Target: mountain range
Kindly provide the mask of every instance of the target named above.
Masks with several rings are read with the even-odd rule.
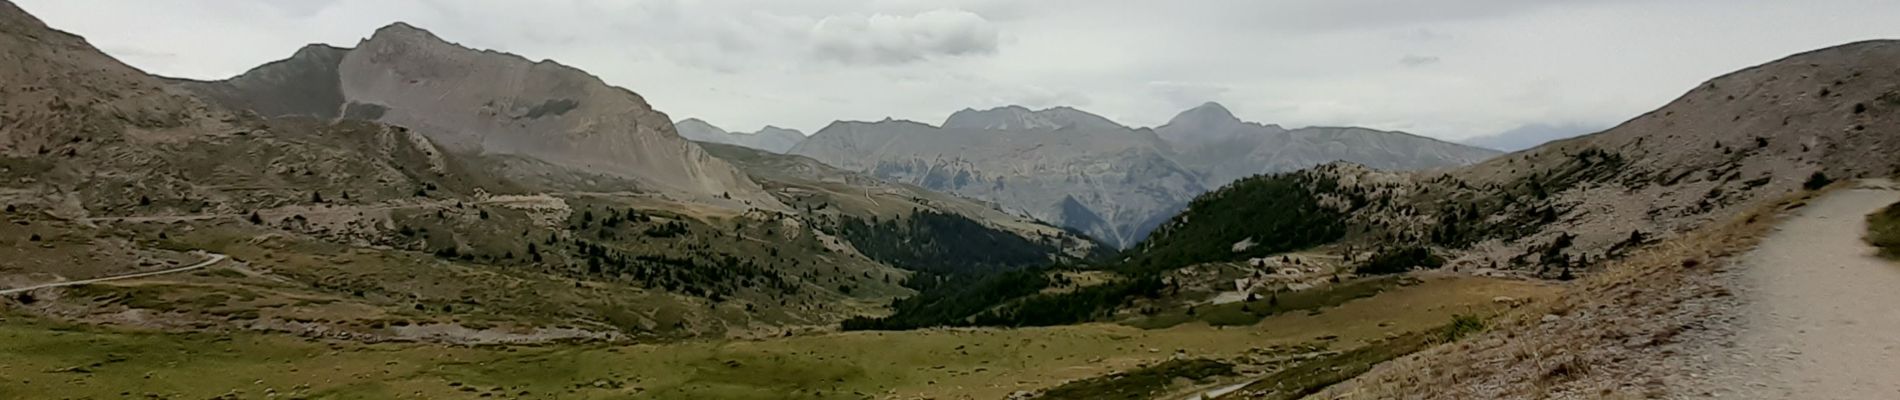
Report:
[[[1084,237],[966,199],[876,180],[806,159],[689,141],[638,95],[561,64],[463,47],[407,24],[388,25],[351,48],[314,45],[230,79],[207,81],[160,78],[125,65],[73,35],[53,30],[8,2],[0,5],[0,153],[0,199],[11,222],[0,229],[0,256],[18,261],[0,269],[0,283],[9,288],[90,279],[200,261],[189,249],[227,256],[234,269],[263,272],[211,279],[250,298],[313,299],[353,310],[316,323],[316,307],[250,308],[245,319],[194,309],[176,313],[123,302],[118,294],[32,301],[39,314],[181,331],[213,327],[364,339],[486,343],[639,337],[747,336],[835,326],[839,320],[878,312],[893,300],[914,292],[904,281],[913,277],[1012,269],[1100,257],[1107,249]],[[195,282],[155,289],[167,296],[193,296],[209,287]],[[171,313],[161,319],[113,320],[121,312]],[[378,323],[400,313],[405,325]]]
[[[790,133],[733,134],[692,118],[676,123],[633,92],[554,62],[467,48],[406,24],[387,25],[350,48],[317,45],[222,81],[157,78],[0,0],[0,393],[22,398],[1535,398],[1708,396],[1698,385],[1704,362],[1774,373],[1752,362],[1884,361],[1756,342],[1762,321],[1801,335],[1878,336],[1876,324],[1787,324],[1761,299],[1760,278],[1828,274],[1836,263],[1750,250],[1756,237],[1791,236],[1796,249],[1880,262],[1859,240],[1864,211],[1842,212],[1832,203],[1856,195],[1869,205],[1894,201],[1891,180],[1900,175],[1900,41],[1867,41],[1810,51],[1704,81],[1657,109],[1592,134],[1554,140],[1507,154],[1402,133],[1349,127],[1294,129],[1240,119],[1214,102],[1183,111],[1161,127],[1133,127],[1071,107],[960,109],[940,123],[838,121],[792,145]],[[1768,296],[1781,304],[1861,299],[1835,285],[1798,284],[1808,296]],[[1830,220],[1826,239],[1778,219]],[[1793,274],[1761,275],[1757,257]]]
[[[1299,169],[1333,161],[1353,162],[1384,169],[1413,170],[1466,165],[1494,156],[1498,152],[1402,133],[1359,128],[1312,127],[1292,130],[1240,120],[1219,104],[1209,103],[1180,113],[1167,124],[1156,128],[1132,128],[1098,115],[1065,106],[1033,111],[1021,105],[955,112],[939,125],[890,119],[874,122],[833,122],[789,151],[846,169],[990,202],[1012,212],[1080,231],[1115,246],[1130,246],[1196,196],[1245,176]]]

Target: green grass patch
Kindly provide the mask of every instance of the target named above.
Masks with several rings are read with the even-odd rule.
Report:
[[[1868,216],[1867,220],[1869,228],[1866,238],[1869,243],[1879,248],[1882,256],[1894,259],[1900,259],[1900,203],[1896,203]]]
[[[1451,342],[1482,331],[1487,328],[1487,324],[1485,320],[1475,315],[1461,314],[1455,314],[1452,323],[1443,328],[1442,342]]]
[[[1133,400],[1148,399],[1165,392],[1176,379],[1199,381],[1216,376],[1234,376],[1234,365],[1219,361],[1204,359],[1175,359],[1156,365],[1116,374],[1074,381],[1046,391],[1036,398],[1046,400],[1069,399],[1120,399]]]
[[[1328,307],[1334,307],[1352,300],[1374,296],[1385,291],[1416,283],[1414,279],[1394,275],[1360,279],[1306,290],[1257,296],[1254,300],[1223,304],[1173,308],[1125,322],[1126,325],[1144,329],[1163,329],[1194,321],[1202,321],[1214,326],[1229,326],[1252,325],[1269,316],[1290,312],[1309,312]]]
[[[1259,394],[1253,398],[1275,400],[1288,400],[1306,397],[1334,384],[1350,379],[1368,371],[1375,365],[1422,350],[1441,343],[1446,343],[1482,330],[1485,324],[1483,320],[1474,316],[1457,315],[1450,324],[1439,328],[1416,332],[1374,343],[1345,352],[1304,362],[1266,377],[1244,388],[1243,392]]]

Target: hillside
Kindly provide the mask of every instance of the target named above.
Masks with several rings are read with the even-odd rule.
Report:
[[[176,80],[179,85],[231,109],[252,110],[265,117],[308,116],[323,119],[347,118],[386,123],[413,129],[453,152],[534,159],[556,167],[598,176],[593,178],[623,181],[643,191],[735,209],[756,208],[782,210],[782,206],[729,164],[710,156],[678,135],[668,117],[650,107],[642,97],[626,89],[610,86],[591,74],[551,61],[531,61],[517,55],[465,48],[407,24],[399,23],[381,28],[349,50],[313,44],[298,51],[288,59],[262,65],[234,78],[211,82]],[[535,182],[545,171],[535,167],[502,165],[499,172],[520,180],[547,186],[569,186],[562,182]]]
[[[1050,278],[1097,274],[1093,285],[1069,289],[1060,279],[998,278],[962,284],[957,290],[930,290],[899,304],[898,313],[886,319],[846,321],[866,329],[903,329],[921,326],[1036,326],[1107,320],[1133,326],[1163,326],[1197,320],[1212,324],[1250,324],[1295,296],[1348,296],[1390,274],[1420,275],[1451,274],[1577,282],[1572,292],[1550,303],[1536,302],[1497,321],[1496,330],[1461,343],[1458,339],[1488,326],[1484,320],[1454,321],[1449,331],[1422,331],[1313,361],[1342,368],[1304,372],[1317,375],[1268,375],[1236,389],[1244,397],[1296,398],[1410,352],[1425,352],[1326,392],[1325,398],[1487,398],[1549,393],[1665,393],[1671,382],[1656,374],[1684,373],[1687,338],[1720,334],[1698,322],[1720,317],[1721,294],[1738,289],[1707,267],[1750,247],[1783,210],[1799,209],[1818,191],[1839,180],[1900,175],[1900,136],[1891,130],[1900,111],[1900,73],[1884,66],[1900,64],[1900,41],[1856,43],[1805,53],[1713,79],[1662,108],[1600,133],[1553,143],[1463,168],[1415,173],[1381,171],[1346,162],[1247,178],[1198,198],[1116,262],[1078,272],[1049,271]],[[1533,368],[1519,368],[1525,351],[1540,352]]]
[[[1670,363],[1667,342],[1629,342],[1613,337],[1695,335],[1704,327],[1648,323],[1615,322],[1617,315],[1702,315],[1686,306],[1723,286],[1704,272],[1681,272],[1702,257],[1720,258],[1746,248],[1778,209],[1801,207],[1799,196],[1837,180],[1900,175],[1900,133],[1892,130],[1900,118],[1900,73],[1889,67],[1900,63],[1900,42],[1872,40],[1808,52],[1708,80],[1669,104],[1600,133],[1555,142],[1460,169],[1407,175],[1376,172],[1352,165],[1331,165],[1291,175],[1306,184],[1283,190],[1285,177],[1249,178],[1200,200],[1143,244],[1144,253],[1190,252],[1201,260],[1246,258],[1242,252],[1191,247],[1186,235],[1236,243],[1248,235],[1245,230],[1221,229],[1221,225],[1249,226],[1266,220],[1237,221],[1190,216],[1234,212],[1277,196],[1309,199],[1344,215],[1345,233],[1332,247],[1349,259],[1369,259],[1388,250],[1421,247],[1447,259],[1446,268],[1488,274],[1517,274],[1556,279],[1588,277],[1579,292],[1552,306],[1555,317],[1530,314],[1461,351],[1435,350],[1327,392],[1327,396],[1438,398],[1494,397],[1596,388],[1660,372],[1655,365]],[[1519,369],[1475,360],[1503,359],[1531,347],[1546,350],[1545,361],[1591,370],[1528,380]],[[1617,333],[1559,329],[1552,326],[1624,326]],[[1602,357],[1633,357],[1646,362],[1602,362]],[[1513,346],[1498,345],[1497,338],[1514,335]],[[1597,311],[1568,316],[1563,309]]]
[[[1331,188],[1310,186],[1320,199],[1337,199],[1334,208],[1350,215],[1348,242],[1427,244],[1457,255],[1452,265],[1469,268],[1514,267],[1555,274],[1568,257],[1580,268],[1617,255],[1631,245],[1666,239],[1753,208],[1762,201],[1801,191],[1810,180],[1882,176],[1894,173],[1900,162],[1891,150],[1900,147],[1900,138],[1880,130],[1896,118],[1891,111],[1900,106],[1900,78],[1884,68],[1900,56],[1894,41],[1857,43],[1801,54],[1710,80],[1667,105],[1605,131],[1491,159],[1471,167],[1410,175],[1385,173],[1351,166],[1328,166],[1299,173],[1339,183]],[[1272,179],[1252,179],[1236,185],[1267,184]],[[1252,203],[1254,199],[1234,198],[1233,205]],[[1192,225],[1194,221],[1175,221],[1169,225]],[[1224,197],[1216,192],[1205,204]]]
[[[838,320],[885,313],[891,300],[910,294],[908,278],[923,271],[1023,268],[1092,255],[1097,247],[1071,234],[947,196],[824,170],[760,167],[761,179],[671,134],[671,124],[628,91],[608,87],[566,67],[455,47],[405,25],[386,28],[354,50],[315,46],[226,82],[191,82],[152,77],[106,56],[77,37],[53,30],[7,3],[0,43],[11,56],[0,61],[6,124],[0,161],[0,202],[10,223],[0,230],[0,255],[23,261],[0,267],[0,283],[9,288],[162,271],[228,255],[204,270],[129,281],[33,290],[6,299],[7,312],[60,321],[172,332],[255,331],[370,342],[409,341],[492,343],[764,336],[834,328]],[[615,164],[651,151],[673,151],[677,165],[603,167],[559,148],[507,148],[511,142],[552,134],[572,135],[570,145],[615,152]],[[757,196],[736,191],[694,194],[654,186],[651,173],[722,170]],[[579,106],[501,115],[497,104],[545,96],[578,99]],[[457,86],[458,101],[423,104],[414,97],[459,78],[521,83]],[[1000,243],[1016,243],[1006,255],[976,263],[943,255],[982,255]],[[430,82],[352,82],[429,73]],[[334,104],[313,93],[343,93],[346,104]],[[720,177],[701,174],[684,178],[719,185]],[[409,85],[407,91],[381,92],[380,84]],[[589,103],[629,112],[589,109]],[[905,238],[895,246],[877,239]]]

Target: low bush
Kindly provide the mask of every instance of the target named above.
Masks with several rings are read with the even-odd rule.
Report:
[[[1866,238],[1869,243],[1879,248],[1883,256],[1895,259],[1900,259],[1900,203],[1896,203],[1868,216],[1869,231]]]

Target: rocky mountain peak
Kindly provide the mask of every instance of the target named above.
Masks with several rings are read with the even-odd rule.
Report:
[[[438,36],[427,30],[412,25],[405,22],[398,21],[377,29],[368,40],[418,39],[445,42],[447,42]]]
[[[1060,126],[1022,106],[1010,105],[981,111],[969,108],[958,111],[949,116],[942,125],[944,128],[959,129],[999,130],[1034,129],[1054,129]]]
[[[941,126],[947,129],[999,130],[1052,130],[1068,128],[1083,129],[1122,128],[1123,126],[1104,117],[1069,107],[1062,106],[1038,110],[1034,110],[1018,105],[1010,105],[978,111],[969,107],[954,113]]]
[[[753,133],[753,134],[759,136],[778,136],[783,137],[787,135],[795,135],[801,138],[805,136],[800,130],[779,127],[771,125],[768,125]]]
[[[1233,133],[1249,124],[1237,117],[1227,108],[1217,102],[1208,102],[1179,113],[1163,126],[1169,129],[1157,129],[1166,132],[1184,133],[1175,137],[1163,136],[1163,138],[1173,142],[1198,138],[1205,138]]]

